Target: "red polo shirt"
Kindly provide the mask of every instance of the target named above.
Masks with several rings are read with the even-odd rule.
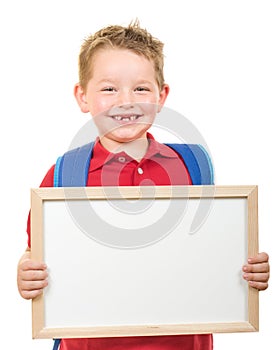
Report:
[[[93,151],[93,156],[90,163],[87,186],[116,186],[161,185],[191,185],[191,180],[189,174],[183,162],[180,158],[173,150],[166,146],[155,141],[152,135],[148,134],[149,142],[149,146],[146,155],[139,163],[124,152],[116,153],[110,153],[103,147],[97,139]],[[127,337],[105,338],[75,339],[62,339],[60,347],[61,350],[213,350],[212,335],[205,335],[186,335],[164,336]],[[48,172],[42,182],[41,187],[53,187],[54,165]],[[30,246],[30,225],[28,219],[28,243]]]

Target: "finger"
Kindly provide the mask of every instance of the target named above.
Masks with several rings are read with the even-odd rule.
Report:
[[[268,288],[268,284],[267,282],[263,282],[249,281],[248,283],[250,287],[252,287],[260,291],[266,290]]]
[[[21,296],[26,299],[32,299],[42,294],[44,288],[48,285],[48,281],[46,280],[42,281],[21,281],[18,285],[18,289]]]
[[[248,259],[248,263],[250,264],[263,263],[268,263],[269,259],[269,255],[267,253],[263,252],[262,253],[258,253],[257,255],[253,257],[249,257]]]
[[[26,292],[29,291],[29,292],[43,289],[44,288],[48,285],[48,281],[46,280],[42,280],[44,281],[22,281],[20,285],[20,288],[22,292]]]
[[[21,296],[25,299],[30,300],[28,299],[33,299],[42,294],[43,290],[44,289],[39,289],[41,290],[25,291],[25,290],[20,292]]]
[[[25,271],[30,270],[46,270],[47,268],[46,264],[42,262],[36,262],[30,259],[26,259],[20,266],[21,270]]]
[[[270,269],[269,263],[260,263],[256,264],[251,264],[245,265],[243,266],[243,270],[244,272],[259,273],[268,273]]]
[[[40,281],[45,280],[48,276],[48,274],[46,270],[25,270],[27,271],[22,271],[21,278],[21,280],[26,281]]]
[[[267,283],[269,278],[269,273],[245,273],[243,276],[244,279],[248,281],[255,282],[262,282]]]

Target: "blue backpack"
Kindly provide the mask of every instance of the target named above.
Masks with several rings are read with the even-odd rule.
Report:
[[[58,158],[55,166],[53,187],[85,187],[87,183],[88,171],[93,151],[94,141],[83,146],[74,149],[67,152],[62,156]],[[181,156],[189,172],[193,185],[210,185],[214,184],[214,175],[211,160],[207,152],[201,145],[191,144],[177,144],[165,144],[168,146]],[[60,339],[55,339],[54,342],[53,350],[59,350]]]

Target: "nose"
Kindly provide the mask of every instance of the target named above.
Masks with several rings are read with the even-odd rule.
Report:
[[[135,103],[134,99],[133,92],[126,90],[122,90],[124,91],[120,91],[118,95],[117,104],[119,108],[128,109],[130,109],[134,107],[134,103]]]

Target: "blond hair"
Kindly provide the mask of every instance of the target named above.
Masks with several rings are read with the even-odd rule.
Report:
[[[81,47],[81,50],[79,56],[79,82],[82,88],[86,89],[88,82],[92,76],[93,60],[94,55],[99,49],[104,48],[128,49],[139,55],[144,57],[153,62],[155,71],[155,77],[158,85],[161,91],[164,84],[163,66],[164,62],[163,48],[164,44],[156,38],[153,37],[147,30],[140,27],[138,19],[137,21],[132,22],[126,27],[116,25],[108,26],[87,37]]]

